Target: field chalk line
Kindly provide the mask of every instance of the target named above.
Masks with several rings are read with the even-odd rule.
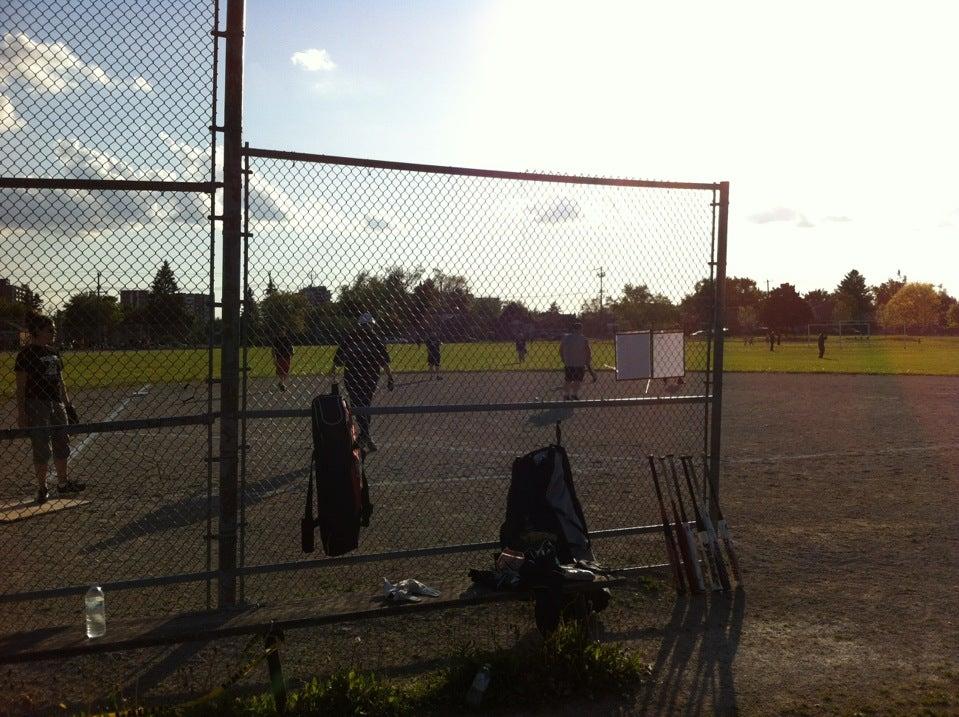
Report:
[[[102,422],[109,422],[117,418],[133,398],[141,397],[147,394],[152,386],[152,384],[145,384],[136,391],[129,395],[118,404],[114,408],[108,416]],[[85,449],[99,434],[97,433],[91,433],[86,435],[80,443],[74,448],[72,448],[68,462],[71,461]]]

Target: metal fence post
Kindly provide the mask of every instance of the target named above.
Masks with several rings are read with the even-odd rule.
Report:
[[[219,497],[218,566],[219,576],[218,605],[220,609],[232,607],[236,602],[237,515],[238,503],[238,442],[239,360],[242,206],[242,106],[245,9],[243,0],[227,0],[227,10],[224,121],[222,307],[221,398],[219,461]]]
[[[710,428],[710,475],[716,495],[716,503],[718,504],[720,485],[720,475],[723,379],[724,337],[728,218],[729,182],[721,182],[719,192],[719,218],[715,282],[715,306],[713,326],[713,392]],[[716,511],[715,504],[711,510]]]

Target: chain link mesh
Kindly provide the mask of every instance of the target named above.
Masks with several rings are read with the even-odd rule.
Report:
[[[701,453],[706,442],[706,400],[650,406],[605,404],[568,408],[559,403],[567,393],[559,340],[580,320],[589,339],[598,380],[576,390],[580,399],[708,395],[706,331],[712,318],[712,293],[702,291],[713,253],[713,191],[578,183],[562,176],[549,181],[479,176],[325,162],[293,161],[254,150],[249,181],[249,231],[245,317],[249,376],[246,404],[252,411],[304,407],[314,395],[328,391],[337,346],[343,346],[345,368],[372,360],[366,352],[351,356],[348,347],[367,330],[357,325],[371,317],[370,332],[386,345],[395,386],[390,392],[384,375],[372,397],[371,436],[378,448],[366,461],[375,510],[372,525],[362,533],[360,553],[384,553],[498,540],[513,458],[553,441],[558,418],[590,528],[598,531],[656,524],[658,514],[644,460],[645,453]],[[244,560],[249,565],[292,562],[303,558],[291,527],[302,514],[311,443],[307,419],[260,418],[247,421]],[[334,592],[348,585],[373,586],[379,576],[403,570],[439,579],[468,565],[487,567],[484,554],[455,558],[428,557],[395,564],[365,563],[296,582],[279,575],[259,576],[246,592],[252,601],[268,600],[277,591]],[[681,329],[687,327],[685,382],[615,380],[614,331]],[[596,546],[600,559],[640,566],[663,561],[660,536],[610,540]],[[552,403],[541,410],[489,410],[538,401]],[[293,346],[289,379],[275,362]],[[698,294],[706,299],[695,316],[688,296]]]
[[[0,597],[72,586],[209,570],[211,511],[207,380],[213,363],[211,201],[210,191],[169,191],[173,183],[211,183],[212,151],[216,8],[210,0],[159,1],[147,8],[132,0],[99,0],[87,3],[15,0],[0,7],[0,359],[0,463],[0,547],[6,559]],[[108,423],[106,430],[72,434],[67,462],[69,479],[87,485],[83,492],[66,494],[50,460],[47,502],[39,505],[36,463],[64,456],[59,433],[10,436],[17,428],[58,421],[57,400],[42,379],[50,364],[16,357],[31,339],[29,314],[36,312],[54,320],[56,336],[49,345],[61,355],[64,385],[81,424]],[[146,591],[113,594],[113,614],[196,609],[209,605],[203,583],[148,597]],[[44,611],[29,603],[7,605],[1,631],[74,620],[78,610],[76,596],[48,602]],[[191,414],[195,424],[144,428],[136,422]],[[15,367],[28,379],[19,399]],[[123,189],[127,182],[148,183],[150,191]]]
[[[242,579],[248,601],[373,589],[382,575],[440,580],[489,562],[481,551],[455,552],[448,547],[496,541],[513,458],[554,440],[558,419],[590,527],[599,532],[656,524],[657,516],[643,458],[646,453],[700,453],[706,443],[711,289],[715,188],[555,176],[468,172],[357,161],[298,161],[249,151],[242,329],[243,342],[241,476],[239,565],[257,574]],[[0,548],[7,557],[0,601],[7,603],[2,632],[75,620],[78,597],[63,588],[127,580],[137,588],[111,592],[111,615],[161,614],[212,606],[210,572],[216,565],[216,432],[220,323],[213,301],[220,267],[216,255],[215,148],[218,6],[201,0],[153,3],[101,0],[91,3],[17,1],[0,8],[0,395]],[[378,446],[367,466],[376,509],[357,554],[362,563],[292,571],[284,564],[302,561],[298,535],[311,445],[305,409],[314,395],[328,390],[337,346],[348,342],[365,314],[389,355],[395,390],[382,381],[370,399],[370,436]],[[53,318],[68,396],[82,424],[70,438],[69,477],[88,486],[78,494],[51,493],[41,505],[35,464],[64,449],[57,430],[29,433],[26,428],[61,420],[51,407],[61,396],[18,395],[16,361],[26,342],[45,343],[27,331],[31,311]],[[615,380],[614,331],[684,329],[685,382]],[[611,536],[597,545],[598,558],[611,565],[642,565],[663,561],[658,535]],[[567,387],[558,343],[578,319],[590,343],[597,382]],[[670,403],[625,406],[614,399],[667,395]],[[41,612],[29,598],[52,597]],[[593,403],[560,400],[573,393]]]

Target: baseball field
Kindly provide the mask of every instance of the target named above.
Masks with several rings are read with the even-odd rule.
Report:
[[[869,339],[833,339],[828,343],[825,357],[819,360],[815,342],[787,340],[770,351],[760,337],[752,344],[745,344],[740,338],[726,341],[725,366],[728,372],[750,372],[940,375],[945,376],[959,375],[959,337],[893,337],[877,336]],[[184,383],[201,380],[207,374],[208,354],[205,348],[131,351],[69,351],[64,354],[69,385],[88,388],[137,385],[145,383]],[[557,370],[561,367],[556,342],[532,341],[525,363],[518,363],[512,342],[447,343],[443,348],[443,366],[445,371],[502,371]],[[298,346],[295,351],[292,369],[293,375],[307,375],[326,372],[331,365],[334,348],[330,346]],[[393,369],[400,372],[426,370],[425,349],[415,344],[397,343],[390,346]],[[248,352],[251,377],[267,377],[274,372],[269,348],[253,347]],[[11,396],[13,389],[13,352],[0,353],[0,395]],[[613,346],[610,341],[593,341],[594,367],[615,365]],[[688,371],[702,370],[703,349],[694,347],[698,342],[692,338],[688,343]],[[216,376],[220,352],[214,349],[213,363]]]
[[[645,581],[617,594],[602,622],[603,638],[623,642],[650,662],[650,680],[624,701],[567,705],[559,714],[955,714],[959,707],[959,634],[956,623],[959,450],[959,342],[945,338],[911,342],[875,339],[831,345],[820,362],[814,344],[728,344],[722,471],[723,500],[744,564],[744,591],[702,600],[679,600],[663,583]],[[205,426],[85,435],[74,440],[71,471],[89,484],[82,506],[0,525],[7,591],[30,591],[102,580],[201,571],[215,562],[216,488],[207,482]],[[497,539],[512,457],[554,438],[546,411],[376,416],[372,427],[380,448],[367,465],[376,513],[360,544],[364,552]],[[591,530],[656,523],[656,513],[643,458],[646,453],[697,452],[703,406],[682,404],[656,407],[578,409],[565,416],[563,435]],[[466,640],[484,646],[509,644],[533,631],[529,607],[513,605],[291,633],[283,656],[292,681],[348,665],[396,677],[438,668]],[[183,701],[219,683],[239,662],[243,640],[63,661],[53,693],[45,665],[9,669],[5,708],[12,713],[49,711],[61,700],[72,709],[90,709],[123,695],[142,701]],[[272,418],[249,421],[244,496],[243,561],[249,566],[300,560],[298,533],[310,445],[306,419]],[[410,344],[391,348],[398,375],[395,392],[378,391],[378,406],[556,399],[555,345],[533,343],[525,365],[517,364],[512,344],[448,346],[440,382],[415,371],[425,351]],[[121,354],[72,354],[66,359],[75,402],[86,420],[109,420],[203,412],[205,358],[201,352],[153,352],[120,361]],[[248,576],[242,590],[250,603],[375,591],[382,577],[436,580],[489,564],[489,554],[477,553]],[[299,348],[288,392],[276,391],[268,352],[252,351],[248,409],[300,408],[328,385],[329,349]],[[177,586],[115,591],[107,595],[112,617],[203,609],[209,586],[200,581]],[[2,632],[80,621],[78,596],[5,604]],[[611,564],[651,564],[663,560],[662,538],[655,534],[597,540],[597,556]],[[28,445],[19,440],[3,444],[3,499],[20,500],[32,491]],[[586,399],[635,396],[637,383],[616,382],[608,369],[583,389]],[[705,376],[690,370],[680,396],[704,391]],[[265,673],[253,672],[238,689],[264,690]],[[12,400],[5,399],[3,415],[11,426]],[[610,347],[596,347],[599,366]],[[193,357],[192,369],[174,357]]]

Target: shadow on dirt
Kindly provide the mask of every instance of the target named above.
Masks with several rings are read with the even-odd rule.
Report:
[[[705,599],[700,597],[680,597],[675,604],[670,621],[663,629],[663,639],[653,667],[652,680],[643,689],[637,702],[640,714],[670,715],[677,714],[696,715],[708,712],[708,705],[714,715],[730,715],[738,713],[733,669],[740,638],[746,602],[745,592],[740,588],[730,595],[717,594]]]
[[[212,495],[209,499],[205,493],[195,493],[160,507],[125,524],[111,537],[88,546],[84,552],[92,552],[121,545],[126,542],[142,537],[196,524],[206,520],[208,512],[215,518],[219,509],[219,500],[217,495]],[[247,508],[261,502],[295,481],[304,480],[309,472],[307,467],[247,484],[245,488],[245,500]]]

